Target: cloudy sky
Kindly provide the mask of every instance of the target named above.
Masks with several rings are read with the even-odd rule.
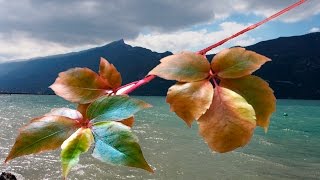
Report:
[[[77,51],[105,44],[123,38],[126,43],[136,46],[142,46],[160,52],[168,50],[174,52],[185,50],[197,51],[255,22],[260,20],[298,0],[227,0],[223,1],[219,0],[81,0],[0,0],[0,62],[64,53],[72,51]],[[320,0],[308,0],[306,3],[278,19],[240,37],[225,45],[224,47],[239,45],[246,46],[264,40],[285,36],[301,35],[307,33],[320,31]]]

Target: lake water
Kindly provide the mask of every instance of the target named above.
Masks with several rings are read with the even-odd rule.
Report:
[[[196,124],[190,129],[170,111],[164,97],[137,97],[155,106],[154,108],[139,112],[136,117],[136,123],[133,130],[139,138],[145,157],[155,171],[154,175],[139,169],[106,165],[91,157],[90,153],[83,155],[78,166],[73,169],[69,176],[70,179],[167,179],[199,180],[218,179],[320,179],[320,101],[284,100],[277,100],[277,111],[272,117],[269,133],[265,134],[261,128],[257,128],[253,138],[249,145],[236,151],[224,154],[212,153],[198,134]],[[13,95],[0,95],[0,161],[3,162],[13,144],[19,128],[26,123],[33,117],[39,116],[48,112],[53,108],[66,107],[75,107],[57,96]],[[61,179],[61,174],[59,158],[59,151],[52,152],[18,158],[6,164],[0,163],[0,170],[14,173],[20,179]],[[286,112],[289,116],[282,116]]]

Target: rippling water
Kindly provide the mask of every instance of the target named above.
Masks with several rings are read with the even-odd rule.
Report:
[[[209,149],[198,135],[196,124],[190,129],[170,111],[163,97],[138,97],[152,104],[154,108],[146,110],[137,114],[134,132],[138,135],[145,157],[155,171],[154,175],[139,169],[122,167],[116,167],[104,164],[95,159],[88,153],[81,157],[79,165],[72,170],[69,179],[92,179],[96,180],[105,179],[187,179],[193,180],[222,179],[320,179],[320,101],[278,100],[277,111],[273,116],[271,125],[268,134],[264,134],[262,129],[258,128],[250,144],[244,148],[225,154],[211,153]],[[72,107],[74,106],[55,96],[11,95],[0,95],[0,161],[3,162],[13,144],[19,127],[27,123],[30,118],[44,114],[53,108],[64,107]],[[18,158],[6,165],[1,162],[0,170],[14,173],[20,179],[61,179],[61,174],[58,150],[52,152]],[[282,116],[285,112],[290,116]]]

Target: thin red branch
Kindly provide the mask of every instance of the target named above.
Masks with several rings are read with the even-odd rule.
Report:
[[[130,93],[139,87],[149,82],[155,78],[157,76],[152,75],[148,75],[150,76],[147,76],[144,78],[138,81],[137,82],[135,85],[123,92],[120,94],[128,94]]]
[[[218,42],[210,46],[199,51],[198,50],[198,54],[204,55],[209,51],[217,47],[238,36],[256,28],[269,21],[285,13],[302,4],[308,0],[301,0],[297,2],[274,14],[267,18],[242,30],[229,37]],[[132,85],[134,85],[120,94],[128,94],[130,93],[139,87],[149,82],[155,78],[157,76],[151,75],[150,75],[138,81],[133,82],[125,85],[119,88],[118,89],[118,90],[129,86]]]
[[[218,87],[218,84],[215,78],[212,78],[212,79],[214,83],[215,87]]]
[[[120,87],[115,90],[115,93],[119,90],[132,85],[133,84],[139,83],[137,82],[139,81],[135,81],[124,85]]]
[[[231,36],[216,43],[202,50],[198,51],[198,53],[204,55],[209,51],[219,46],[236,37],[242,34],[243,34],[248,31],[252,30],[269,21],[285,13],[298,6],[307,1],[308,0],[301,0],[297,2],[280,11],[265,19],[259,22],[244,29]]]

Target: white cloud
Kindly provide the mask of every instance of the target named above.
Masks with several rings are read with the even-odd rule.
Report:
[[[248,14],[251,13],[262,16],[267,17],[288,6],[298,1],[296,0],[280,0],[282,1],[276,0],[263,1],[251,0],[240,0],[236,3],[243,5],[241,6],[237,6],[241,8],[235,9],[239,12]],[[307,0],[307,1],[294,9],[291,10],[285,14],[280,16],[278,20],[288,23],[292,23],[300,21],[308,18],[315,15],[320,14],[320,1],[318,0]]]
[[[41,56],[45,56],[59,54],[89,48],[94,47],[94,45],[84,45],[80,47],[70,47],[64,46],[60,44],[48,41],[43,40],[35,39],[22,32],[14,32],[9,35],[11,36],[0,34],[0,62],[11,60],[16,60],[20,59],[21,60]]]
[[[310,29],[309,32],[311,33],[316,32],[320,32],[320,28],[318,27],[314,27]]]
[[[206,47],[235,33],[240,30],[244,28],[249,25],[240,24],[235,22],[225,22],[220,24],[220,30],[212,32],[205,29],[203,29],[196,31],[178,31],[170,33],[159,33],[155,32],[148,34],[140,34],[137,38],[130,40],[125,41],[134,46],[139,46],[148,48],[155,51],[161,52],[169,50],[174,52],[185,51],[196,51]],[[251,37],[248,35],[242,35],[237,38],[226,44],[210,52],[211,53],[216,53],[224,48],[237,45],[244,46],[250,45],[256,42],[255,38]]]
[[[245,26],[231,22],[221,23],[219,31],[213,32],[205,28],[195,31],[185,29],[187,28],[209,26],[213,21],[226,19],[232,15],[242,14],[266,17],[298,0],[270,0],[266,1],[250,0],[228,0],[224,1],[212,0],[204,0],[200,2],[196,0],[177,0],[173,1],[167,0],[160,1],[140,0],[110,0],[106,1],[100,0],[86,0],[80,2],[76,0],[58,1],[24,0],[12,1],[0,0],[0,61],[15,59],[22,59],[68,52],[95,46],[122,38],[128,39],[129,43],[149,48],[158,51],[165,51],[198,50],[235,32]],[[284,22],[295,22],[303,20],[320,13],[320,0],[308,0],[304,4],[278,19]],[[247,45],[258,41],[247,35],[243,35],[223,47],[235,45]],[[145,31],[152,31],[149,34],[140,33]]]

